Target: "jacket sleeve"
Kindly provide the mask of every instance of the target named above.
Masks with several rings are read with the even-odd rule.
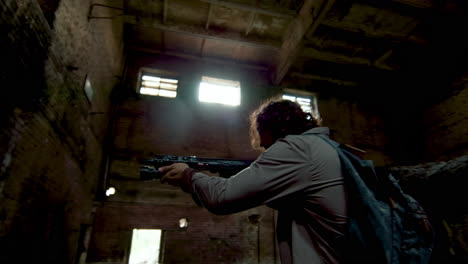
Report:
[[[285,140],[279,140],[266,151],[255,161],[247,168],[235,175],[229,178],[213,177],[197,172],[192,175],[191,184],[193,194],[197,197],[204,207],[214,214],[229,214],[238,212],[270,202],[301,190],[305,188],[310,180],[310,163],[308,155],[304,145]]]

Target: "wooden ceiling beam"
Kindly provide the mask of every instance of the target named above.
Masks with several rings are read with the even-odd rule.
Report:
[[[391,49],[387,51],[378,58],[376,59],[374,64],[378,67],[380,68],[383,67],[390,67],[386,65],[385,62],[393,53],[393,49]]]
[[[377,8],[391,10],[397,12],[398,14],[417,18],[422,19],[428,18],[432,15],[432,11],[430,11],[436,7],[433,0],[373,0],[355,0],[354,3],[360,3],[368,5]]]
[[[268,15],[276,17],[287,18],[294,18],[296,14],[295,12],[289,9],[269,8],[261,8],[250,5],[233,2],[222,0],[199,0],[202,2],[223,6],[236,9]]]
[[[415,44],[420,45],[428,45],[428,40],[421,38],[416,36],[399,34],[386,32],[378,32],[371,28],[354,28],[341,23],[337,23],[333,21],[323,21],[320,26],[323,27],[327,27],[330,29],[338,30],[355,34],[362,36],[363,38],[380,39],[390,42],[406,42]]]
[[[251,12],[249,20],[249,23],[246,29],[245,33],[246,37],[250,32],[252,28],[256,15],[256,13],[255,12]]]
[[[221,59],[209,57],[203,56],[205,57],[185,53],[181,52],[168,51],[160,50],[161,49],[146,48],[132,45],[126,47],[127,50],[134,51],[142,52],[150,54],[159,54],[176,57],[185,59],[189,59],[208,63],[212,63],[232,66],[251,69],[255,70],[266,71],[268,70],[268,67],[252,64],[245,63],[241,63],[236,61],[232,61],[225,59]]]
[[[344,86],[357,87],[358,83],[351,81],[342,80],[334,78],[322,76],[321,75],[302,73],[296,72],[292,72],[287,75],[289,76],[297,78],[307,79],[312,80],[323,81],[335,84],[335,85]]]
[[[280,43],[273,40],[261,38],[253,36],[245,36],[244,34],[235,32],[219,32],[195,25],[179,24],[162,24],[160,21],[153,19],[138,18],[127,14],[124,18],[125,23],[132,24],[137,26],[146,27],[167,32],[172,32],[187,35],[203,38],[216,40],[230,43],[256,47],[269,50],[278,51],[280,50]]]
[[[382,70],[394,71],[395,69],[389,66],[384,64],[383,62],[387,57],[391,55],[391,53],[387,54],[386,52],[381,58],[381,59],[376,61],[376,64],[367,58],[359,57],[351,57],[341,54],[319,50],[312,48],[308,47],[303,49],[301,55],[302,58],[307,58],[314,59],[322,61],[326,61],[340,64],[359,65],[373,67]]]
[[[335,1],[333,0],[326,1],[322,0],[305,0],[298,16],[293,20],[288,29],[284,38],[276,66],[276,68],[272,74],[271,80],[273,84],[278,85],[282,80],[300,53],[302,49],[304,36],[307,34],[312,34],[324,18],[333,5]]]
[[[167,20],[167,16],[168,10],[167,12],[168,8],[169,0],[164,0],[163,5],[163,10],[162,23],[165,24],[166,24]]]
[[[138,8],[138,16],[143,17],[151,18],[153,17],[153,13],[151,9],[152,8],[148,8],[147,3],[146,4],[145,0],[135,0],[136,5]]]
[[[206,22],[205,27],[207,29],[209,29],[210,22],[212,14],[213,5],[211,2],[209,6],[209,11],[208,13]]]
[[[380,0],[359,0],[357,1],[372,3],[377,3],[383,5],[387,4],[388,5],[395,4],[393,5],[398,5],[407,6],[413,8],[422,9],[426,9],[434,7],[434,1],[432,0],[388,0],[384,1]]]
[[[404,4],[419,8],[431,8],[434,6],[432,0],[394,0],[403,4]]]
[[[251,11],[250,14],[249,22],[246,29],[245,33],[246,37],[250,32],[252,28],[257,15],[255,11]],[[252,6],[256,5],[258,2],[258,0],[252,0],[251,2]]]

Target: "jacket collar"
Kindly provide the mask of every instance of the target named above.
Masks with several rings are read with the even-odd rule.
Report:
[[[323,134],[329,136],[330,132],[329,128],[327,127],[316,127],[311,129],[310,129],[303,133],[304,134]]]

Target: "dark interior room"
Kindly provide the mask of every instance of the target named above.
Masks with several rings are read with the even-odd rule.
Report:
[[[264,205],[227,215],[212,214],[181,189],[142,176],[142,165],[155,158],[255,161],[263,152],[251,146],[249,115],[261,104],[273,98],[296,101],[302,109],[330,129],[330,138],[360,150],[363,159],[372,161],[378,173],[391,173],[405,192],[415,198],[425,210],[433,227],[435,238],[430,263],[468,263],[468,1],[462,0],[1,0],[0,5],[0,162],[0,263],[95,264],[191,263],[212,264],[281,264],[276,236],[278,211]],[[232,177],[213,171],[213,177]]]

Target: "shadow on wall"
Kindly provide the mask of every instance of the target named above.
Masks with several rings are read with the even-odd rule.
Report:
[[[55,19],[55,12],[59,6],[60,0],[37,0],[48,23],[51,29],[55,26],[53,26]]]

